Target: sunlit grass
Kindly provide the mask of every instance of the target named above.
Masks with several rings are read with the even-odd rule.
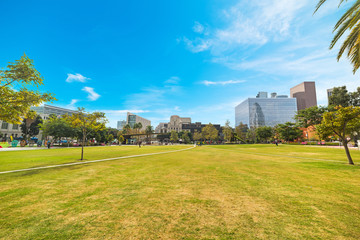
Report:
[[[260,145],[205,146],[187,151],[69,167],[0,175],[0,238],[11,239],[201,239],[358,239],[360,235],[360,166],[348,166],[343,150],[317,147]],[[79,149],[50,150],[15,152],[0,152],[0,170],[6,170],[79,160]],[[118,156],[131,155],[184,148],[175,146],[162,147],[103,147],[86,149],[86,158],[90,160]],[[355,163],[360,163],[360,153],[352,150]]]

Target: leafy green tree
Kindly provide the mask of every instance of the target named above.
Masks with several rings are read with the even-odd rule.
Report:
[[[286,124],[278,124],[275,129],[278,133],[281,139],[282,139],[288,142],[291,141],[293,141],[301,137],[303,133],[301,129],[294,123],[288,122],[284,123]]]
[[[69,138],[70,137],[74,137],[75,135],[75,129],[71,127],[71,125],[63,118],[59,118],[55,116],[50,116],[49,119],[44,122],[45,123],[40,124],[40,128],[43,132],[44,137],[45,136],[51,136],[55,138],[53,139],[60,139],[63,137]]]
[[[337,136],[338,136],[344,147],[349,164],[353,165],[354,163],[347,145],[349,141],[349,136],[355,131],[359,129],[360,121],[360,107],[348,106],[350,107],[344,107],[338,106],[340,107],[336,107],[336,111],[332,112],[328,112],[324,114],[322,124],[319,126],[324,130],[329,130],[333,132]]]
[[[359,19],[360,11],[360,1],[355,1],[347,10],[342,16],[336,24],[334,28],[335,35],[330,44],[330,49],[332,49],[345,33],[349,33],[344,41],[341,46],[337,57],[338,61],[339,61],[343,54],[347,51],[347,56],[350,60],[353,66],[353,74],[357,71],[360,66],[360,17]],[[325,0],[319,0],[318,4],[317,4],[315,12],[327,1]],[[339,0],[339,6],[348,1],[343,0]]]
[[[123,135],[121,134],[119,134],[118,137],[119,145],[121,145],[124,141],[125,140]]]
[[[27,139],[35,136],[39,134],[41,123],[43,122],[41,116],[38,115],[34,118],[25,118],[20,126],[22,132],[25,139]],[[32,113],[29,115],[33,115]]]
[[[10,123],[20,124],[23,118],[26,118],[30,119],[35,117],[35,113],[30,111],[30,106],[37,106],[44,102],[55,100],[52,93],[43,93],[39,92],[38,87],[43,84],[43,78],[33,65],[33,61],[24,54],[21,58],[13,63],[10,63],[5,70],[0,70],[0,119]]]
[[[268,126],[263,126],[256,128],[256,137],[262,142],[267,142],[273,135],[273,128]]]
[[[242,123],[241,121],[240,123],[235,129],[235,131],[237,138],[238,139],[243,142],[246,142],[246,138],[248,138],[246,136],[249,129],[247,125]]]
[[[111,144],[111,143],[114,139],[114,135],[110,133],[110,134],[107,135],[106,139],[109,144]]]
[[[78,128],[81,130],[82,134],[82,141],[81,160],[83,160],[84,144],[85,146],[86,141],[86,137],[92,132],[96,132],[105,129],[105,124],[107,120],[104,113],[100,112],[87,113],[84,108],[78,108],[78,112],[71,114],[73,115],[65,115],[65,119],[70,123],[73,128]]]
[[[189,133],[187,132],[185,132],[182,137],[183,140],[185,144],[187,144],[191,143],[191,139]]]
[[[230,127],[230,122],[228,119],[225,123],[225,126],[223,127],[223,131],[222,131],[224,135],[224,139],[228,142],[231,142],[231,140],[233,136],[233,130],[231,126]]]
[[[172,142],[177,142],[179,138],[178,137],[178,133],[175,131],[171,131],[170,140]]]
[[[150,142],[151,138],[151,136],[154,132],[153,127],[151,126],[147,126],[145,130],[145,131],[147,142]]]
[[[256,129],[255,127],[251,127],[251,129],[250,127],[246,133],[246,141],[250,143],[256,143]]]
[[[296,120],[299,125],[304,128],[307,128],[311,126],[315,126],[321,123],[322,121],[323,114],[327,111],[328,111],[328,108],[324,107],[313,106],[302,110],[299,110],[295,117]]]
[[[329,98],[329,105],[332,106],[340,106],[347,107],[351,105],[351,96],[348,92],[345,85],[341,87],[337,87],[333,88],[332,94]]]
[[[196,141],[199,141],[203,139],[203,137],[201,132],[195,131],[193,135],[193,139]]]
[[[204,138],[204,139],[208,140],[212,140],[213,141],[218,139],[218,131],[210,122],[209,124],[205,126],[202,130],[202,134]]]

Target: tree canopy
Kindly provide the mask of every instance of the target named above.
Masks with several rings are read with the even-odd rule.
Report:
[[[37,106],[44,102],[55,100],[55,99],[52,93],[42,93],[38,90],[39,86],[43,84],[44,79],[35,68],[31,59],[24,54],[20,59],[10,63],[5,70],[0,70],[0,119],[7,122],[12,123],[20,124],[23,118],[30,118],[34,117],[34,114],[30,112],[30,106]]]

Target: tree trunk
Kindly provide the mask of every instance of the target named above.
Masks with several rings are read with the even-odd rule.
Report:
[[[83,160],[84,145],[85,143],[85,131],[84,129],[83,134],[82,148],[81,156],[81,160]]]
[[[351,156],[349,149],[347,145],[347,141],[345,140],[342,141],[344,146],[345,150],[348,160],[348,161],[350,165],[354,165],[354,163]]]

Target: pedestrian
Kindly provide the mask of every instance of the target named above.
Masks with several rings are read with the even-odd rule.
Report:
[[[139,143],[139,148],[141,148],[141,146],[142,142],[140,140],[139,142],[138,145]]]
[[[51,141],[48,141],[47,144],[48,149],[50,149],[51,145]]]
[[[275,141],[276,146],[278,146],[278,140],[276,138]]]

